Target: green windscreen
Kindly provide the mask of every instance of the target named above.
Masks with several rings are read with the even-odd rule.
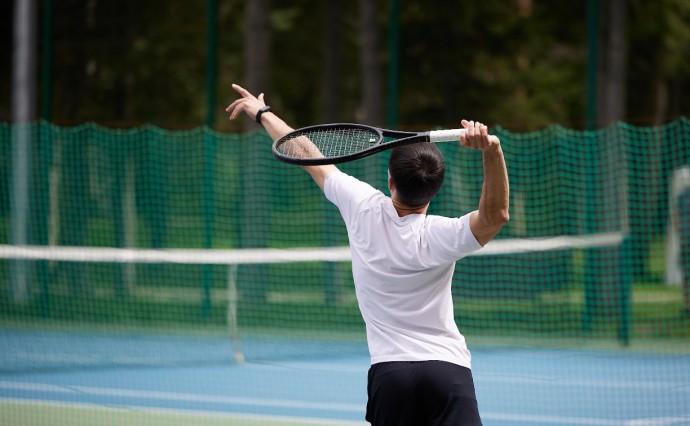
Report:
[[[119,131],[90,124],[65,128],[42,122],[24,126],[0,125],[0,253],[0,416],[21,422],[38,415],[25,404],[46,410],[43,424],[50,424],[56,404],[68,411],[60,417],[94,425],[112,416],[106,412],[95,414],[77,404],[144,406],[164,394],[126,393],[139,402],[83,401],[37,385],[36,374],[52,374],[40,386],[59,386],[63,374],[98,370],[222,366],[246,372],[248,366],[305,363],[348,357],[364,364],[357,402],[366,401],[366,332],[357,305],[348,254],[346,230],[337,210],[302,169],[274,160],[266,133],[222,134],[204,128],[173,132],[150,126]],[[659,127],[636,127],[621,122],[597,131],[578,131],[555,126],[533,133],[513,133],[499,127],[491,130],[501,139],[510,178],[510,221],[485,249],[457,262],[452,286],[456,323],[480,364],[482,350],[506,350],[504,365],[512,365],[519,376],[523,360],[513,350],[547,351],[584,350],[604,356],[667,356],[673,359],[671,372],[683,388],[648,418],[686,418],[690,393],[690,306],[683,303],[680,247],[690,236],[683,233],[682,194],[690,189],[690,122],[681,119]],[[427,213],[458,217],[478,208],[483,179],[481,153],[460,147],[458,143],[439,143],[446,160],[446,181]],[[305,404],[307,412],[283,413],[279,397],[266,390],[265,398],[227,400],[248,416],[236,424],[283,424],[280,419],[326,418],[351,424],[363,418],[364,406]],[[383,153],[338,167],[387,193],[387,153]],[[654,400],[656,381],[627,389],[605,404],[639,409],[638,398]],[[289,383],[296,394],[303,388],[339,391],[338,379],[326,378],[314,385],[313,370],[300,364],[303,374]],[[575,414],[553,413],[539,417],[512,417],[507,424],[574,424]],[[207,413],[214,410],[179,404],[171,409]],[[479,403],[491,407],[491,398],[505,396],[488,390]],[[545,394],[534,395],[535,412],[544,406]],[[503,417],[495,408],[486,416],[499,422]],[[300,252],[298,257],[283,256],[277,249]],[[613,413],[581,417],[610,420]],[[478,392],[482,391],[481,373],[475,373]],[[213,379],[191,380],[201,388]],[[158,424],[141,417],[133,423]],[[337,254],[331,260],[323,257],[330,250]]]

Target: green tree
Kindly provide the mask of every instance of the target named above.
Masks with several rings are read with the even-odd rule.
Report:
[[[415,0],[400,2],[399,125],[414,128],[456,125],[460,117],[476,118],[514,130],[534,130],[556,123],[576,128],[585,126],[587,2],[536,2],[532,0],[499,1],[424,2]],[[86,0],[65,0],[53,3],[52,119],[61,124],[94,121],[107,125],[128,126],[149,123],[172,128],[188,128],[204,124],[206,116],[205,87],[206,3],[181,0],[154,2]],[[224,0],[219,2],[219,69],[217,130],[239,132],[252,123],[231,123],[223,119],[222,105],[232,97],[230,82],[243,82],[252,90],[255,83],[243,79],[261,78],[260,90],[266,92],[270,102],[290,123],[301,126],[337,117],[339,121],[357,120],[361,105],[373,102],[386,103],[386,81],[372,82],[381,70],[361,72],[386,64],[389,2],[298,0],[272,3],[269,9],[262,1]],[[690,109],[690,99],[683,95],[690,84],[690,7],[685,0],[638,1],[634,0],[599,0],[602,8],[615,4],[626,9],[624,31],[605,26],[631,53],[618,62],[616,74],[602,83],[600,94],[617,87],[618,112],[613,118],[640,124],[660,123],[687,113]],[[4,57],[0,77],[10,82],[11,20],[14,2],[2,2]],[[245,8],[268,8],[263,29],[248,31]],[[0,117],[9,118],[9,85],[0,90]],[[258,58],[252,47],[258,43],[264,46],[263,65],[251,63]],[[617,12],[606,15],[612,19],[624,16]],[[366,32],[360,24],[366,11]],[[367,41],[376,39],[381,41],[376,48]],[[608,51],[602,41],[601,52]]]

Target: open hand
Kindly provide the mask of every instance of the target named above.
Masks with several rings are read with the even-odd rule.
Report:
[[[242,87],[234,83],[231,87],[239,93],[241,97],[235,101],[226,108],[226,112],[230,112],[229,120],[235,120],[243,111],[254,121],[259,109],[265,105],[263,92],[256,97]]]

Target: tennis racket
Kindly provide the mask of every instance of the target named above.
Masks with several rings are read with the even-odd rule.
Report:
[[[326,124],[302,128],[289,133],[274,142],[272,149],[274,156],[279,160],[287,163],[299,165],[321,165],[343,163],[359,159],[392,148],[413,143],[459,141],[461,135],[465,133],[466,129],[456,129],[422,132],[410,132],[390,130],[357,124]]]

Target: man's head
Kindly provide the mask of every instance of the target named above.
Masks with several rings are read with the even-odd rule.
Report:
[[[389,159],[389,173],[396,192],[397,201],[411,207],[421,206],[427,204],[434,197],[441,187],[444,179],[445,165],[443,157],[437,146],[433,143],[417,143],[394,148]]]

